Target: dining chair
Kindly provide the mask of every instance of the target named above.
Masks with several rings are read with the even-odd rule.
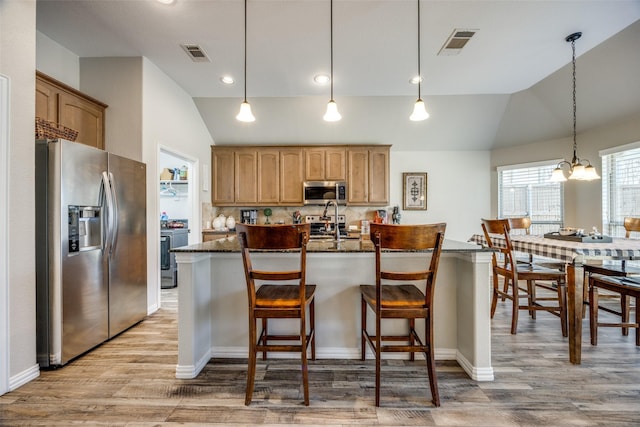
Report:
[[[628,330],[630,327],[635,329],[635,342],[636,346],[640,346],[640,312],[637,308],[637,302],[640,297],[640,277],[610,276],[595,274],[589,275],[589,310],[590,336],[591,344],[597,346],[598,327],[621,327]],[[625,302],[628,308],[628,300],[633,297],[636,302],[635,322],[629,322],[629,314],[627,310],[625,319],[624,315],[620,322],[612,323],[598,322],[598,313],[601,308],[598,303],[599,299],[599,290],[604,290],[619,294],[624,308]]]
[[[605,260],[606,261],[586,263],[583,266],[584,273],[583,290],[583,318],[586,311],[586,305],[591,304],[590,299],[587,294],[590,286],[590,278],[592,274],[597,274],[615,277],[626,277],[630,275],[640,275],[640,267],[634,265],[630,265],[624,260],[619,261]],[[620,311],[602,304],[599,308],[600,309],[622,317],[622,323],[628,323],[630,310],[631,306],[629,302],[629,296],[625,297],[616,292],[609,294],[600,295],[600,298],[620,298]],[[630,239],[633,233],[640,233],[640,218],[634,217],[624,217],[625,238]],[[622,325],[622,335],[628,336],[628,327]]]
[[[549,258],[535,257],[531,254],[526,254],[526,256],[521,256],[520,254],[516,254],[516,260],[518,263],[531,264],[535,263],[538,267],[544,267],[564,271],[565,269],[565,263],[560,261],[554,260]],[[510,231],[509,231],[510,235],[521,233],[527,235],[531,234],[530,230],[532,222],[531,217],[508,217]],[[508,292],[508,281],[505,280],[503,292]],[[503,296],[501,301],[505,301],[505,297]]]
[[[482,228],[489,247],[496,249],[492,256],[493,293],[491,309],[491,318],[493,318],[497,307],[498,298],[503,297],[512,301],[512,310],[511,333],[517,334],[518,315],[519,310],[527,310],[534,319],[537,311],[547,311],[559,317],[563,336],[567,336],[566,272],[531,264],[517,264],[509,233],[510,227],[508,219],[482,219]],[[500,236],[506,243],[505,247],[495,246],[491,238],[491,234]],[[542,297],[536,294],[536,288],[547,290],[546,296]],[[507,290],[500,288],[500,277],[506,282]],[[520,304],[521,298],[527,298],[527,305]],[[554,301],[557,305],[547,305],[546,301]],[[520,286],[519,281],[526,281],[526,287]]]
[[[375,285],[366,284],[360,285],[361,301],[361,359],[365,360],[367,342],[375,356],[376,363],[375,392],[375,405],[380,407],[381,371],[381,357],[383,352],[408,352],[412,362],[416,352],[423,353],[426,359],[427,371],[433,403],[437,408],[440,404],[435,365],[433,339],[433,302],[437,271],[446,227],[445,223],[421,225],[398,225],[371,223],[370,228],[370,236],[375,248]],[[397,265],[394,270],[393,251],[424,251],[424,264],[411,268],[412,271],[396,271]],[[408,325],[406,333],[382,334],[382,319],[407,319]],[[368,307],[372,310],[375,317],[375,333],[369,333],[367,327]],[[416,329],[416,319],[424,319],[425,325],[424,339],[421,339]],[[417,285],[424,285],[424,292]]]
[[[265,361],[268,352],[296,352],[300,353],[304,401],[305,406],[309,406],[308,371],[307,350],[311,348],[311,360],[315,360],[315,339],[314,300],[316,285],[306,283],[306,248],[310,233],[310,223],[291,225],[260,225],[236,224],[236,231],[240,244],[246,280],[249,310],[249,353],[245,405],[250,405],[252,398],[255,378],[257,353],[262,352],[262,357]],[[293,253],[297,254],[296,268],[285,271],[274,270],[264,263],[260,263],[260,268],[254,268],[256,253],[264,251]],[[298,319],[299,325],[298,332],[294,334],[271,334],[268,329],[268,320],[273,318]],[[262,329],[260,335],[257,335],[257,319],[261,319]],[[309,331],[306,324],[307,311],[309,319]],[[282,341],[294,343],[282,345]]]

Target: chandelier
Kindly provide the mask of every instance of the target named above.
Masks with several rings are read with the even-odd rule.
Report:
[[[571,43],[572,49],[572,63],[573,71],[572,75],[573,91],[573,157],[571,162],[564,160],[559,163],[554,170],[550,179],[551,182],[563,182],[567,180],[564,173],[563,167],[568,166],[569,175],[569,179],[574,180],[595,180],[600,178],[595,169],[587,159],[580,159],[577,155],[576,128],[576,66],[575,41],[581,37],[582,32],[576,32],[566,37],[566,41]]]

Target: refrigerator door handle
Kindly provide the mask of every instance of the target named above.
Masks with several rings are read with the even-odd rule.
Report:
[[[109,180],[111,184],[110,188],[112,195],[112,219],[111,242],[111,253],[113,253],[116,249],[118,241],[119,217],[119,205],[117,196],[115,179],[113,174],[109,171]]]
[[[108,254],[112,251],[113,231],[113,193],[110,182],[109,177],[106,171],[102,171],[102,181],[104,189],[104,193],[106,204],[106,236],[104,246],[104,251]]]

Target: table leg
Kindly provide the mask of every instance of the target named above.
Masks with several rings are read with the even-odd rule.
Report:
[[[583,303],[582,286],[581,281],[576,281],[576,271],[575,264],[569,263],[566,268],[567,276],[568,324],[569,346],[569,358],[571,363],[580,365],[581,361],[582,320],[582,309]]]

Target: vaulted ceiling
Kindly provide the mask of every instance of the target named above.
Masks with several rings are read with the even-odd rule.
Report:
[[[417,0],[334,0],[334,96],[344,117],[338,124],[328,124],[321,119],[330,89],[313,82],[314,75],[330,72],[329,0],[248,0],[247,37],[247,94],[258,120],[249,127],[234,120],[243,92],[243,2],[239,0],[177,0],[169,6],[153,0],[37,0],[37,30],[81,57],[145,56],[192,96],[215,141],[230,143],[294,143],[313,135],[316,142],[390,142],[398,149],[485,149],[565,136],[571,133],[571,46],[563,39],[573,32],[582,31],[584,36],[575,43],[578,57],[579,130],[640,112],[640,85],[636,84],[640,66],[640,0],[529,1],[517,0],[421,1],[422,93],[432,117],[425,122],[411,123],[408,119],[418,88],[408,81],[417,74]],[[439,54],[449,36],[458,29],[475,30],[475,34],[457,55]],[[199,46],[210,61],[194,62],[182,48],[184,44]],[[228,75],[236,79],[233,85],[224,85],[219,78]]]

